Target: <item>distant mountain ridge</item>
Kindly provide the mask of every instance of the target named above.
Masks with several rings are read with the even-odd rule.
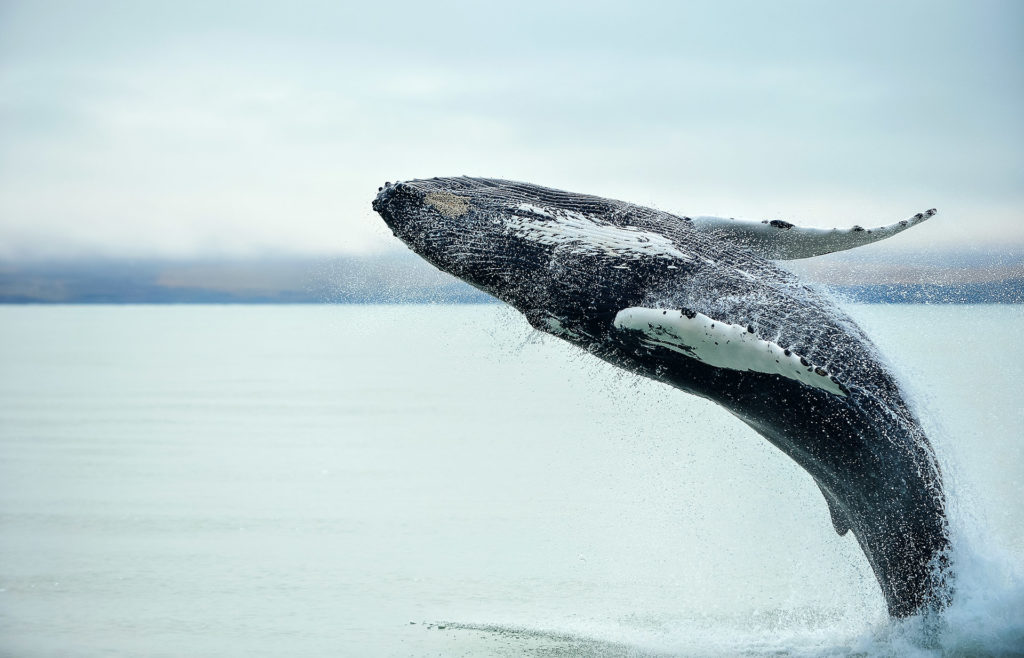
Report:
[[[489,301],[488,296],[414,258],[402,255],[364,257],[168,260],[107,260],[32,261],[0,263],[0,303],[403,303],[432,302],[469,303]]]
[[[363,256],[171,260],[88,259],[82,260],[0,262],[0,303],[101,303],[120,304],[143,303],[385,303],[489,303],[495,299],[440,271],[409,253]],[[934,254],[897,259],[855,259],[848,255],[833,255],[807,261],[791,261],[787,265],[805,279],[824,284],[839,295],[852,301],[870,303],[1024,303],[1024,255],[1014,251],[991,254]]]

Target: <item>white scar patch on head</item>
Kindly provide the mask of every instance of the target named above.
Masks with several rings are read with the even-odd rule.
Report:
[[[468,212],[469,208],[469,200],[446,191],[428,193],[424,199],[426,203],[434,208],[443,216],[447,218],[455,218],[460,217]]]
[[[567,248],[579,254],[601,254],[635,260],[650,257],[677,260],[692,260],[691,256],[683,252],[668,237],[635,227],[620,227],[571,210],[542,208],[528,203],[522,203],[514,210],[531,216],[513,214],[506,223],[517,236],[536,243]]]
[[[749,329],[737,325],[721,322],[702,314],[691,311],[631,307],[619,311],[613,321],[616,328],[637,331],[643,334],[642,341],[647,346],[668,349],[714,367],[740,371],[764,373],[783,376],[846,398],[848,390],[824,369],[773,342],[758,339]]]

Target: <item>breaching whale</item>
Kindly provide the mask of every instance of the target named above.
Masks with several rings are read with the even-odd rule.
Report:
[[[811,475],[826,500],[834,528],[841,536],[851,530],[867,556],[892,616],[905,617],[942,607],[947,602],[948,530],[940,469],[933,450],[894,377],[869,339],[835,304],[771,261],[809,257],[855,247],[888,237],[932,217],[934,209],[882,228],[810,229],[777,220],[765,222],[678,216],[628,203],[508,181],[460,177],[399,182],[382,187],[372,205],[399,239],[430,263],[520,310],[535,329],[557,336],[612,364],[718,403],[783,451]]]

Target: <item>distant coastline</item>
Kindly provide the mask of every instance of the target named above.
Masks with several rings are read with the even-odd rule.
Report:
[[[169,260],[89,259],[77,260],[0,262],[0,303],[5,304],[335,304],[494,303],[494,299],[406,253],[365,256]],[[1008,252],[999,254],[937,254],[924,258],[880,259],[873,262],[842,257],[791,263],[792,269],[811,282],[823,284],[840,297],[861,303],[961,304],[1024,304],[1024,255]]]

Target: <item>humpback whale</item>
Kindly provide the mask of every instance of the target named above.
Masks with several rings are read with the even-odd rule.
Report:
[[[386,183],[371,204],[398,238],[428,262],[521,311],[534,328],[565,340],[607,362],[717,403],[771,442],[809,473],[825,498],[836,533],[852,532],[864,551],[893,617],[906,617],[943,608],[948,603],[949,541],[942,477],[934,451],[891,371],[867,335],[833,303],[772,261],[828,254],[883,239],[931,218],[932,209],[886,227],[824,230],[798,227],[788,222],[680,216],[624,202],[503,180],[460,177]]]

